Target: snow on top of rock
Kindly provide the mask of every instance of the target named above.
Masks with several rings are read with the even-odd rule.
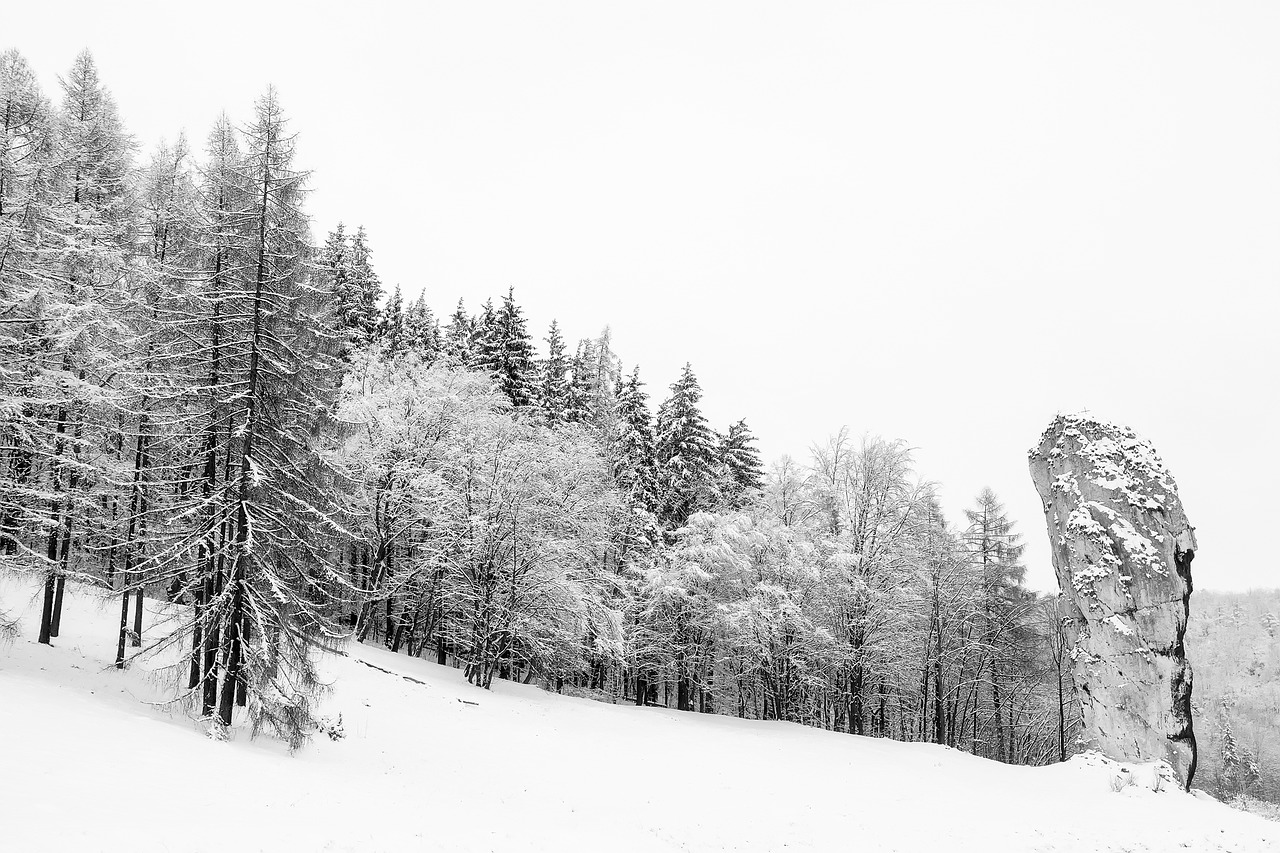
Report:
[[[1131,428],[1101,420],[1089,414],[1058,414],[1043,434],[1038,445],[1029,451],[1030,457],[1039,454],[1048,440],[1053,439],[1053,446],[1046,451],[1048,458],[1055,459],[1071,450],[1092,462],[1094,470],[1089,479],[1101,488],[1122,493],[1133,505],[1149,509],[1161,509],[1166,493],[1177,493],[1170,474],[1150,442],[1138,436]],[[1076,447],[1066,447],[1070,442]]]

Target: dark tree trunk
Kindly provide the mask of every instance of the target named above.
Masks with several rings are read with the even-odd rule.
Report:
[[[208,618],[203,639],[203,674],[202,697],[202,717],[213,716],[217,702],[218,681],[216,668],[218,651],[221,641],[218,623],[211,618]],[[205,581],[205,602],[212,602],[217,584],[211,570]],[[210,561],[212,570],[214,561],[211,556]]]
[[[126,589],[121,595],[121,613],[115,666],[120,669],[124,669],[125,661],[126,640],[128,629],[129,603],[130,597],[129,593]]]
[[[50,645],[53,608],[56,582],[54,573],[51,569],[46,576],[45,582],[39,638],[37,642]]]
[[[235,680],[235,704],[239,707],[245,707],[247,703],[247,681],[243,667],[244,649],[250,640],[251,631],[247,613],[243,614],[241,621],[239,634],[236,639],[236,645],[240,650],[237,658],[240,664],[237,670]]]
[[[133,625],[133,630],[131,634],[131,645],[138,648],[142,645],[143,613],[144,591],[141,585],[136,591]]]
[[[51,618],[50,634],[52,638],[59,635],[66,578],[61,572],[58,576],[55,587],[55,596]],[[64,542],[64,551],[68,544]],[[65,562],[62,567],[65,569]]]
[[[230,727],[232,720],[232,713],[240,680],[242,660],[242,647],[240,637],[244,619],[243,604],[243,562],[247,559],[242,553],[237,559],[230,582],[232,586],[232,601],[227,624],[227,655],[219,699],[219,717],[223,727]],[[245,519],[241,518],[239,522],[243,524]]]

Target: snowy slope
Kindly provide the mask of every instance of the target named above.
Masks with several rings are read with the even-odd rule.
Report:
[[[147,704],[163,694],[141,668],[122,674],[110,668],[117,604],[70,595],[62,635],[52,649],[34,643],[34,586],[0,581],[0,602],[12,612],[26,610],[22,636],[0,651],[0,849],[28,851],[350,850],[355,851],[799,851],[860,850],[1059,851],[1280,851],[1280,826],[1180,792],[1154,793],[1138,786],[1112,791],[1114,769],[1097,760],[1037,769],[1004,766],[940,747],[849,737],[801,727],[596,703],[502,682],[488,694],[466,684],[457,671],[363,646],[328,662],[337,685],[328,705],[343,716],[347,737],[339,743],[321,739],[292,757],[278,744],[240,734],[232,744],[211,742],[187,716]],[[363,661],[425,683],[381,672]]]

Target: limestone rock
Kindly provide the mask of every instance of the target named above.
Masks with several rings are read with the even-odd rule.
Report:
[[[1183,511],[1174,481],[1150,444],[1129,430],[1082,415],[1058,415],[1029,455],[1031,473],[1044,507],[1056,573],[1062,593],[1061,609],[1082,708],[1085,744],[1120,762],[1167,761],[1185,787],[1189,787],[1197,763],[1191,713],[1192,674],[1183,643],[1192,584],[1190,566],[1196,548],[1194,532]]]

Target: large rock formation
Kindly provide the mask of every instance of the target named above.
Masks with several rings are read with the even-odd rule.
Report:
[[[1032,477],[1043,502],[1056,572],[1062,593],[1063,615],[1083,717],[1085,744],[1116,760],[1137,762],[1167,760],[1184,786],[1189,787],[1197,763],[1191,713],[1192,672],[1185,656],[1183,641],[1192,586],[1190,566],[1195,550],[1194,530],[1185,516],[1173,480],[1151,445],[1129,430],[1080,415],[1058,415],[1029,455]]]

